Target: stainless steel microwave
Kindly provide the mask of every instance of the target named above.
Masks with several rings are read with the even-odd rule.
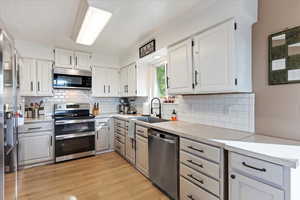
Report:
[[[71,69],[59,68],[54,68],[53,81],[53,88],[60,89],[81,89],[90,90],[92,86],[92,73],[89,71]]]

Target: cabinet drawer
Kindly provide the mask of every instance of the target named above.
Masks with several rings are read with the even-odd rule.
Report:
[[[205,160],[201,158],[185,152],[180,151],[180,162],[194,169],[210,176],[214,178],[219,179],[220,174],[219,165],[209,161]]]
[[[182,164],[180,166],[180,175],[184,177],[195,184],[198,185],[203,188],[218,196],[219,196],[220,189],[219,182],[192,169]]]
[[[125,130],[119,127],[114,127],[115,133],[125,136]]]
[[[115,134],[114,138],[115,136],[115,140],[116,140],[124,144],[125,144],[125,136],[119,134]]]
[[[147,128],[140,126],[137,125],[136,128],[136,134],[140,135],[147,138],[148,136],[148,128]]]
[[[40,123],[32,123],[24,124],[24,125],[19,127],[19,131],[20,133],[31,132],[37,132],[44,131],[53,130],[54,126],[53,128],[53,123],[51,122],[42,122]]]
[[[218,200],[218,198],[209,193],[202,189],[198,187],[192,183],[188,181],[185,178],[181,177],[180,178],[180,200]]]
[[[125,128],[125,121],[121,120],[117,120],[119,119],[115,120],[114,124],[116,124],[114,125],[121,128]]]
[[[180,149],[191,153],[205,158],[219,163],[220,161],[220,149],[216,147],[211,146],[206,144],[201,143],[192,141],[187,139],[181,138],[180,143]]]
[[[236,169],[240,171],[255,177],[266,180],[268,182],[270,182],[278,185],[281,186],[283,185],[283,167],[269,162],[257,159],[239,154],[235,153],[230,153],[230,162],[231,168]]]
[[[125,145],[116,140],[115,139],[114,145],[115,143],[115,150],[120,154],[123,156],[125,155]]]

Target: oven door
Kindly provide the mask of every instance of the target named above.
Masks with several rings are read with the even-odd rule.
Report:
[[[62,88],[87,89],[91,89],[92,83],[92,77],[88,76],[73,75],[63,74],[54,74],[53,81],[53,87],[56,88]]]
[[[72,159],[88,156],[96,154],[95,153],[95,133],[83,133],[81,134],[72,134],[66,135],[56,136],[55,148],[55,152],[56,162],[59,162]]]
[[[55,122],[55,135],[57,136],[70,134],[79,133],[94,132],[95,130],[95,121],[92,119],[88,119],[90,120],[60,120]]]

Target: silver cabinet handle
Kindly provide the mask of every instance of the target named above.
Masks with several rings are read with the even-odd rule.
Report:
[[[195,85],[198,85],[198,72],[199,71],[195,70]]]
[[[76,62],[76,66],[78,66],[78,57],[76,55],[75,60]]]
[[[32,81],[30,82],[31,86],[30,84],[31,90],[32,92],[33,90],[33,82]]]
[[[50,139],[50,146],[54,145],[53,144],[53,136],[51,136]]]
[[[40,82],[38,80],[38,91],[40,91]]]
[[[28,128],[28,130],[35,130],[42,129],[42,127],[30,127],[32,128]]]
[[[104,93],[106,93],[106,88],[104,84]]]
[[[110,84],[108,87],[108,93],[110,93]]]
[[[72,56],[70,56],[70,65],[72,65]]]

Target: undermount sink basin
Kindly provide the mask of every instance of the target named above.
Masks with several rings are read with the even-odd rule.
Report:
[[[134,119],[145,122],[150,123],[157,123],[170,121],[168,120],[155,117],[147,116],[141,116],[139,117],[135,117]]]

